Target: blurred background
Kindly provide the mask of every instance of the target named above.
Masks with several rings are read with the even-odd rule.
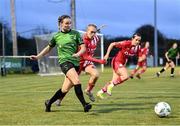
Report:
[[[154,67],[160,66],[164,64],[164,54],[171,46],[175,42],[180,43],[180,0],[0,0],[0,44],[1,68],[5,68],[10,73],[15,71],[20,73],[39,72],[39,68],[42,64],[35,61],[31,61],[26,58],[20,58],[5,57],[8,56],[28,56],[33,54],[37,54],[40,48],[37,47],[40,42],[42,47],[47,45],[48,40],[51,38],[51,33],[58,32],[57,21],[57,17],[66,14],[71,16],[73,20],[73,28],[79,30],[84,31],[89,23],[93,23],[99,26],[104,25],[107,27],[101,28],[100,35],[103,41],[103,46],[98,46],[96,57],[101,58],[104,53],[111,42],[124,40],[125,39],[130,39],[134,32],[139,32],[142,36],[142,42],[149,41],[151,46],[150,49],[150,53],[148,61],[149,66]],[[45,58],[42,62],[46,64],[43,69],[52,66],[54,63],[57,67],[58,65],[57,61],[52,62]],[[136,65],[136,58],[132,58],[129,65]],[[111,53],[111,57],[114,56],[117,51],[116,49]],[[110,62],[106,66],[110,66]],[[178,64],[178,59],[176,63]]]

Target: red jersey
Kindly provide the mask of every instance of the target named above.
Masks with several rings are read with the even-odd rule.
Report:
[[[147,66],[147,61],[146,63],[147,60],[147,56],[149,52],[149,49],[147,48],[141,48],[140,50],[139,57],[142,57],[144,55],[146,56],[146,60],[145,58],[143,61],[137,63],[139,64],[136,64],[140,67]]]
[[[98,60],[94,58],[93,58],[95,51],[97,47],[98,42],[99,44],[99,39],[97,35],[96,35],[91,39],[88,38],[86,34],[85,33],[83,37],[83,41],[84,43],[86,48],[86,52],[82,55],[80,57],[80,71],[84,70],[86,66],[87,67],[89,65],[94,65],[93,61],[100,61]]]
[[[149,49],[144,47],[145,48],[141,48],[140,50],[139,57],[143,56],[144,54],[147,58],[148,52],[149,54]]]
[[[118,62],[122,64],[123,65],[125,65],[127,61],[129,56],[131,56],[138,55],[140,48],[139,44],[138,46],[136,46],[132,45],[132,41],[130,40],[126,40],[124,41],[123,41],[119,43],[116,44],[116,47],[119,48],[120,48],[120,50],[117,55],[113,58],[114,60],[114,62]]]
[[[81,56],[81,60],[82,59],[84,55],[92,56],[93,58],[94,54],[94,53],[97,47],[98,42],[99,44],[99,39],[97,35],[96,35],[91,39],[88,38],[86,34],[83,36],[83,41],[86,47],[86,52]]]

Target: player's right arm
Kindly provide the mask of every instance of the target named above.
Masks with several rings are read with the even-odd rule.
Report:
[[[109,57],[109,55],[111,51],[116,44],[116,42],[114,42],[110,44],[104,57],[104,60],[108,61],[107,60]]]
[[[54,35],[49,43],[39,54],[35,55],[31,55],[30,58],[31,60],[35,60],[39,59],[50,52],[51,51],[54,46],[55,48],[56,42],[55,37]]]
[[[114,46],[118,48],[120,48],[124,46],[124,47],[127,46],[127,43],[123,41],[119,41],[121,42],[115,42],[111,43],[107,50],[106,55],[105,53],[104,60],[105,58],[106,62],[109,57],[109,55]],[[129,44],[129,43],[128,42],[128,44]]]
[[[31,55],[30,58],[31,60],[35,60],[39,59],[50,52],[53,47],[50,47],[49,45],[45,47],[39,54],[35,55]]]

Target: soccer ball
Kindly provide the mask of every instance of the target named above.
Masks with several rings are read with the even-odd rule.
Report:
[[[171,108],[169,104],[165,102],[160,102],[156,104],[154,108],[155,113],[160,117],[168,117],[166,116],[170,115],[171,111]]]

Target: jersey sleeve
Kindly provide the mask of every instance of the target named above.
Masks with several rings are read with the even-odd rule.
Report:
[[[168,51],[168,55],[169,54],[171,53],[173,49],[171,47]]]
[[[95,38],[98,43],[100,42],[100,37],[96,35],[95,34]]]
[[[81,36],[79,32],[77,32],[76,39],[77,44],[80,45],[85,43],[83,42]]]
[[[82,39],[83,43],[87,46],[88,42],[85,36],[85,34]]]
[[[131,42],[129,41],[123,41],[121,42],[117,42],[115,46],[116,47],[118,48],[127,47],[131,45]]]
[[[48,45],[51,47],[55,47],[56,43],[55,37],[53,36]]]

